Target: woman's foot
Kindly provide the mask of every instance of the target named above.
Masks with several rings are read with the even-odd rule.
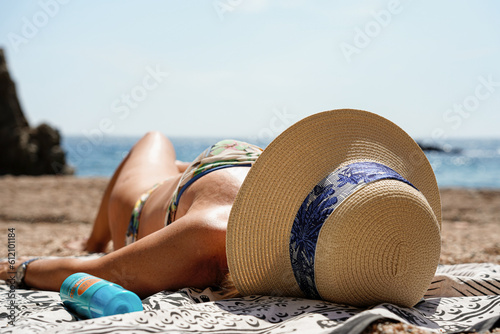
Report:
[[[65,248],[78,251],[86,251],[90,253],[98,253],[105,252],[108,243],[104,244],[101,244],[93,242],[88,238],[81,237],[64,243]]]
[[[85,247],[82,249],[90,253],[99,253],[106,252],[109,242],[95,242],[90,238],[86,240]]]
[[[84,251],[87,239],[88,238],[84,238],[80,237],[79,238],[68,241],[63,244],[65,248],[78,251]]]

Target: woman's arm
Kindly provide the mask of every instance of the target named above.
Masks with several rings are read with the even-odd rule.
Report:
[[[85,272],[116,283],[127,289],[136,293],[142,298],[166,289],[173,290],[185,287],[205,287],[219,283],[222,278],[222,273],[227,267],[225,251],[225,239],[227,215],[231,207],[219,207],[219,209],[204,210],[188,214],[170,225],[127,246],[97,259],[85,260],[72,258],[40,259],[29,264],[25,277],[25,281],[28,286],[40,289],[58,291],[64,279],[71,274],[77,272]]]

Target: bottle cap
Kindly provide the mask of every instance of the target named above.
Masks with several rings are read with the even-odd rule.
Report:
[[[96,291],[92,297],[90,305],[90,312],[93,318],[132,312],[141,311],[143,310],[142,302],[137,295],[113,283],[109,283],[109,285],[103,287]]]

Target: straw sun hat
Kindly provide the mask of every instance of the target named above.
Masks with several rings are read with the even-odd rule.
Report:
[[[437,184],[430,164],[416,142],[395,124],[377,115],[365,111],[344,109],[322,112],[303,119],[286,130],[267,147],[250,170],[237,196],[230,215],[227,231],[227,255],[229,268],[238,291],[244,295],[259,294],[305,297],[358,306],[364,306],[387,302],[409,307],[415,305],[424,295],[434,275],[440,256],[441,205]]]

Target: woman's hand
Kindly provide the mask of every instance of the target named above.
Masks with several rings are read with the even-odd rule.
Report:
[[[58,291],[64,279],[76,272],[81,271],[85,272],[86,264],[92,261],[84,261],[74,258],[42,258],[29,263],[26,269],[24,279],[24,283],[29,287],[45,290]],[[16,272],[20,265],[34,257],[18,257],[18,258],[5,261],[0,261],[0,279],[7,281],[8,284],[15,284],[15,278]]]

